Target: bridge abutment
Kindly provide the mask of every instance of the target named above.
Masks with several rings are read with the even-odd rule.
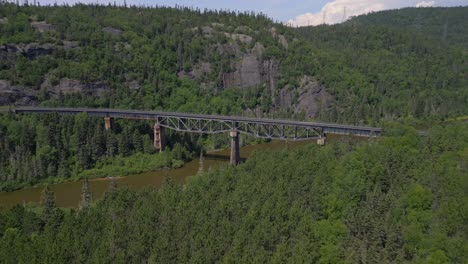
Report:
[[[163,152],[165,148],[166,144],[165,133],[165,127],[161,126],[159,123],[155,123],[154,128],[154,145],[155,149],[161,151],[159,152]]]
[[[234,166],[238,165],[240,162],[240,156],[239,137],[239,132],[237,131],[232,131],[230,132],[231,142],[231,149],[230,160],[230,164]]]
[[[317,139],[317,144],[321,146],[327,145],[326,144],[326,137],[324,136],[322,136]]]
[[[114,121],[112,117],[104,117],[105,125],[105,130],[109,130],[112,129]]]

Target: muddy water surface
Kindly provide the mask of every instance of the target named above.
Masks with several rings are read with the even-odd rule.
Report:
[[[177,169],[166,169],[121,177],[116,179],[118,186],[128,186],[129,189],[136,190],[140,190],[146,187],[151,186],[157,187],[161,186],[165,178],[170,176],[174,182],[183,184],[187,177],[198,174],[200,163],[198,158],[194,160]],[[59,207],[77,207],[79,203],[82,189],[82,181],[68,182],[51,185],[51,189],[55,192],[56,198],[56,202]],[[41,194],[43,187],[33,187],[10,192],[6,192],[0,193],[0,208],[9,208],[20,203],[39,203]],[[267,143],[256,144],[247,146],[241,148],[241,158],[245,159],[255,150],[281,150],[281,149],[300,146],[306,144],[315,144],[315,140],[311,141],[298,141],[294,142],[280,141],[274,141]],[[210,152],[204,158],[203,169],[206,170],[229,164],[230,149]],[[90,187],[94,199],[99,199],[108,189],[111,182],[111,178],[103,178],[99,179],[90,180]]]

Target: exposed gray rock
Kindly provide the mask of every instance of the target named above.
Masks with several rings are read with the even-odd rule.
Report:
[[[234,57],[241,57],[242,55],[241,49],[237,43],[230,43],[222,45],[221,44],[217,46],[217,52],[222,55],[228,55]]]
[[[252,31],[252,29],[250,27],[246,26],[240,26],[238,27],[237,27],[235,31],[241,33],[248,33]]]
[[[250,44],[252,42],[253,38],[251,36],[243,34],[235,34],[237,33],[232,34],[228,33],[224,33],[226,37],[230,38],[235,41],[239,40],[242,43],[246,44]]]
[[[268,81],[271,95],[271,98],[275,98],[276,90],[276,76],[277,78],[279,64],[273,59],[262,62],[265,74],[265,79]]]
[[[282,109],[292,109],[295,113],[304,112],[308,116],[312,118],[316,117],[318,113],[327,109],[332,105],[333,99],[331,95],[327,92],[324,86],[317,81],[313,79],[309,76],[305,76],[301,79],[299,88],[297,91],[297,103],[293,105],[293,99],[296,95],[296,92],[287,87],[280,90],[278,94],[279,107]]]
[[[0,45],[0,58],[4,60],[10,60],[15,58],[17,53],[20,53],[29,59],[33,59],[38,56],[49,55],[54,52],[54,48],[52,44],[48,43],[43,44],[33,43],[26,44],[28,45],[22,44],[10,44]]]
[[[45,21],[41,21],[37,22],[31,22],[31,26],[37,31],[41,33],[48,32],[55,32],[56,30],[56,26],[51,24],[49,24]]]
[[[265,51],[265,47],[259,42],[257,42],[256,44],[255,42],[255,46],[252,49],[252,54],[256,54],[254,55],[258,57],[256,58],[262,59],[263,57],[263,55]]]
[[[182,71],[177,72],[177,77],[181,79],[195,79],[195,76],[194,76],[192,71],[189,72],[181,70]]]
[[[274,27],[273,26],[270,30],[270,32],[273,38],[276,38],[277,34],[277,29]]]
[[[70,41],[64,40],[62,41],[63,45],[63,47],[66,51],[67,50],[79,47],[79,42],[77,41]]]
[[[240,60],[233,62],[231,67],[235,70],[223,74],[223,88],[250,88],[264,84],[268,84],[274,95],[276,85],[275,80],[278,71],[277,67],[277,63],[272,60],[263,61],[263,54],[265,49],[261,43],[257,43],[248,54],[241,54],[239,47],[237,45],[233,48],[237,47],[236,54],[228,51],[233,46],[225,45],[223,51],[236,57],[240,57]]]
[[[29,59],[33,59],[39,56],[49,55],[53,53],[54,52],[54,48],[52,44],[48,43],[42,44],[43,45],[36,43],[30,43],[25,46],[22,50],[22,54]]]
[[[206,35],[212,35],[214,33],[214,29],[212,27],[206,26],[204,26],[200,29],[202,29],[202,33]]]
[[[14,61],[16,56],[16,52],[18,52],[18,48],[14,45],[10,44],[6,44],[4,45],[0,45],[0,60],[5,61]]]
[[[193,76],[197,79],[200,79],[205,76],[211,73],[212,69],[211,68],[211,64],[206,62],[203,62],[195,66],[192,72]]]
[[[246,55],[242,60],[240,69],[240,73],[241,87],[243,88],[254,87],[260,85],[262,82],[262,78],[260,70],[260,63],[256,56],[254,55]]]
[[[283,48],[288,49],[289,45],[287,40],[284,35],[278,35],[278,40],[280,44]]]
[[[193,70],[189,71],[179,71],[177,74],[178,77],[182,79],[184,78],[189,79],[193,79],[202,80],[206,75],[210,74],[212,70],[211,68],[211,64],[206,62],[203,62],[198,64],[193,67]]]
[[[20,88],[22,87],[11,86],[9,81],[5,80],[0,80],[0,105],[31,105],[37,103],[37,96],[36,98],[37,91],[30,89]]]
[[[122,34],[122,30],[112,27],[109,26],[107,27],[102,28],[103,32],[105,32],[111,34],[113,36],[120,36]]]
[[[252,54],[248,54],[243,57],[235,66],[236,70],[233,72],[225,73],[223,77],[224,88],[248,88],[257,86],[261,84],[264,79],[262,75],[263,71],[262,72],[261,64],[257,57]]]
[[[0,24],[7,24],[8,22],[8,18],[4,17],[5,18],[0,18]]]
[[[114,50],[118,52],[126,51],[130,51],[132,48],[131,44],[130,44],[126,42],[119,42],[114,44]]]
[[[132,90],[139,90],[141,88],[138,82],[139,81],[134,80],[133,81],[127,82],[127,86]]]
[[[221,23],[211,23],[211,25],[215,28],[223,28],[225,25]]]
[[[67,78],[62,78],[58,85],[52,86],[49,79],[47,77],[41,85],[41,89],[47,90],[52,96],[67,95],[82,93],[85,94],[100,97],[102,97],[109,88],[108,84],[104,82],[88,83],[82,83],[78,80],[71,79]]]

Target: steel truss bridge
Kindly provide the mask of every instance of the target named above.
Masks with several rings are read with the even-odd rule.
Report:
[[[325,123],[306,122],[287,120],[256,118],[252,118],[229,116],[196,114],[153,111],[147,111],[112,109],[74,108],[53,108],[31,107],[18,107],[9,109],[8,111],[0,109],[0,113],[11,112],[19,114],[49,114],[54,113],[66,115],[73,115],[85,113],[89,116],[104,118],[106,130],[112,129],[113,119],[118,118],[127,119],[150,120],[154,122],[154,147],[162,152],[165,147],[165,129],[171,129],[182,132],[187,132],[204,134],[223,133],[229,133],[231,140],[231,153],[230,160],[232,165],[236,165],[240,163],[239,133],[261,138],[284,140],[300,140],[317,139],[317,143],[322,145],[325,144],[325,134],[338,134],[368,137],[376,137],[381,135],[382,128]]]
[[[162,127],[182,132],[202,133],[205,134],[236,132],[260,138],[286,140],[304,140],[321,138],[326,134],[338,134],[368,137],[379,137],[382,131],[381,128],[324,123],[306,122],[287,120],[256,118],[252,118],[229,116],[196,114],[153,111],[147,111],[112,109],[74,108],[51,108],[29,107],[18,107],[10,111],[18,114],[29,113],[45,114],[50,113],[55,113],[67,115],[71,115],[85,113],[89,116],[108,118],[137,119],[140,120],[151,120]]]

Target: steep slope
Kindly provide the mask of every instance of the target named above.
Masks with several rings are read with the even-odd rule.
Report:
[[[351,123],[376,123],[383,119],[395,119],[412,117],[438,119],[467,113],[467,53],[465,49],[426,34],[437,31],[429,28],[417,34],[406,28],[398,29],[375,22],[352,22],[369,19],[358,17],[343,25],[295,29],[276,24],[264,16],[247,13],[202,11],[183,8],[151,8],[77,5],[73,7],[18,7],[8,4],[0,10],[0,45],[0,82],[1,104],[21,104],[78,105],[154,109],[230,114],[260,115],[271,114],[304,119],[308,118]],[[433,25],[433,14],[463,14],[464,8],[417,10],[419,19],[428,25]],[[401,10],[382,13],[382,22],[394,15],[398,18]],[[456,21],[464,15],[458,15]]]
[[[435,117],[443,118],[452,115],[465,115],[468,110],[468,53],[466,48],[443,41],[432,36],[402,28],[390,27],[368,23],[353,23],[361,20],[360,16],[347,23],[338,25],[301,28],[296,31],[311,44],[311,50],[315,51],[314,56],[305,58],[321,64],[314,75],[323,81],[337,100],[337,111],[338,119],[347,120],[358,120],[363,117],[369,119],[392,119],[400,117],[414,117],[418,118]],[[397,18],[400,10],[382,13],[387,16],[394,14]]]
[[[447,8],[440,7],[432,8],[406,8],[398,10],[375,12],[353,18],[345,23],[349,24],[380,25],[396,29],[402,29],[433,36],[434,38],[446,41],[452,44],[457,44],[468,48],[468,6]]]

